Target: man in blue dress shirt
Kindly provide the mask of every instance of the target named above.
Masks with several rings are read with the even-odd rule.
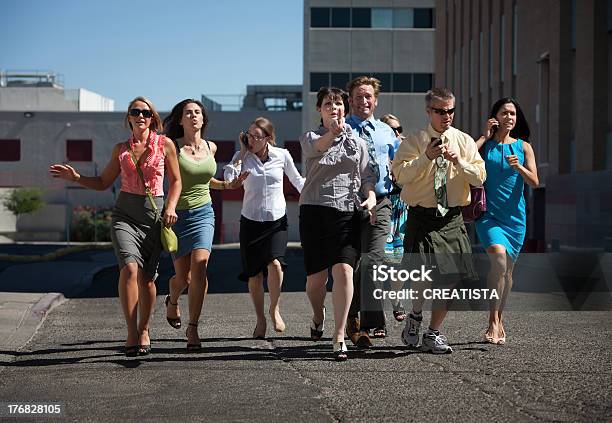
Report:
[[[371,169],[377,179],[375,189],[377,199],[376,212],[376,223],[372,226],[365,215],[362,223],[361,252],[361,261],[355,272],[354,282],[355,288],[347,324],[347,335],[356,346],[367,348],[373,346],[368,332],[373,328],[375,337],[384,337],[386,333],[382,301],[373,299],[372,265],[382,264],[385,258],[384,249],[390,224],[391,203],[388,197],[393,189],[390,166],[398,141],[394,132],[389,126],[373,116],[377,106],[380,89],[380,80],[367,76],[360,76],[346,84],[349,95],[350,116],[345,120],[353,129],[353,131],[365,141],[368,148]]]

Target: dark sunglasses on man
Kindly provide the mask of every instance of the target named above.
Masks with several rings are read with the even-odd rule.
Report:
[[[455,113],[455,108],[449,109],[443,109],[431,107],[430,109],[439,115],[443,116],[448,114],[449,116]]]
[[[133,108],[129,110],[129,115],[133,117],[137,117],[141,115],[141,113],[144,118],[151,118],[153,115],[152,111],[147,109],[143,109]]]

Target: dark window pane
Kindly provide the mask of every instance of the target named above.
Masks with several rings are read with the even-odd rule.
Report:
[[[332,8],[331,11],[332,17],[331,22],[332,22],[331,26],[339,28],[350,27],[350,8]]]
[[[381,86],[380,91],[383,92],[391,92],[391,74],[389,73],[373,73],[372,76],[377,79],[381,82]]]
[[[350,79],[350,74],[348,73],[331,73],[331,86],[333,86],[339,88],[343,90],[346,89],[346,86]]]
[[[433,9],[429,8],[414,8],[414,28],[433,28]]]
[[[310,92],[316,92],[322,87],[329,86],[330,82],[329,81],[329,73],[310,73]]]
[[[426,92],[432,88],[432,74],[426,73],[415,73],[413,76],[413,92]]]
[[[371,8],[352,8],[352,27],[357,28],[371,28]]]
[[[92,161],[92,140],[66,140],[66,149],[67,153],[66,156],[68,161]]]
[[[311,27],[317,28],[318,27],[330,27],[330,8],[316,8],[312,7],[311,10]]]
[[[0,142],[0,161],[20,161],[20,139],[2,139]]]
[[[393,76],[393,92],[412,92],[412,74],[408,73],[394,73]]]

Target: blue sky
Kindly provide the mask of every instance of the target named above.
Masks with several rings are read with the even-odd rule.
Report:
[[[139,94],[149,97],[161,111],[168,110],[177,102],[186,97],[199,98],[201,94],[244,94],[247,84],[301,84],[303,68],[303,2],[299,0],[196,0],[191,2],[110,0],[53,0],[3,1],[0,17],[0,70],[51,70],[64,75],[65,88],[85,88],[115,100],[115,110],[124,110],[131,99]]]

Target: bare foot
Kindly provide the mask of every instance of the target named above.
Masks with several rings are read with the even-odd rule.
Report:
[[[281,333],[285,331],[286,327],[286,326],[280,314],[278,307],[274,310],[270,308],[270,317],[273,324],[274,328],[275,331]]]
[[[256,325],[255,329],[253,333],[253,338],[258,339],[265,339],[266,331],[266,326],[267,324],[265,320],[261,321],[258,321]]]

